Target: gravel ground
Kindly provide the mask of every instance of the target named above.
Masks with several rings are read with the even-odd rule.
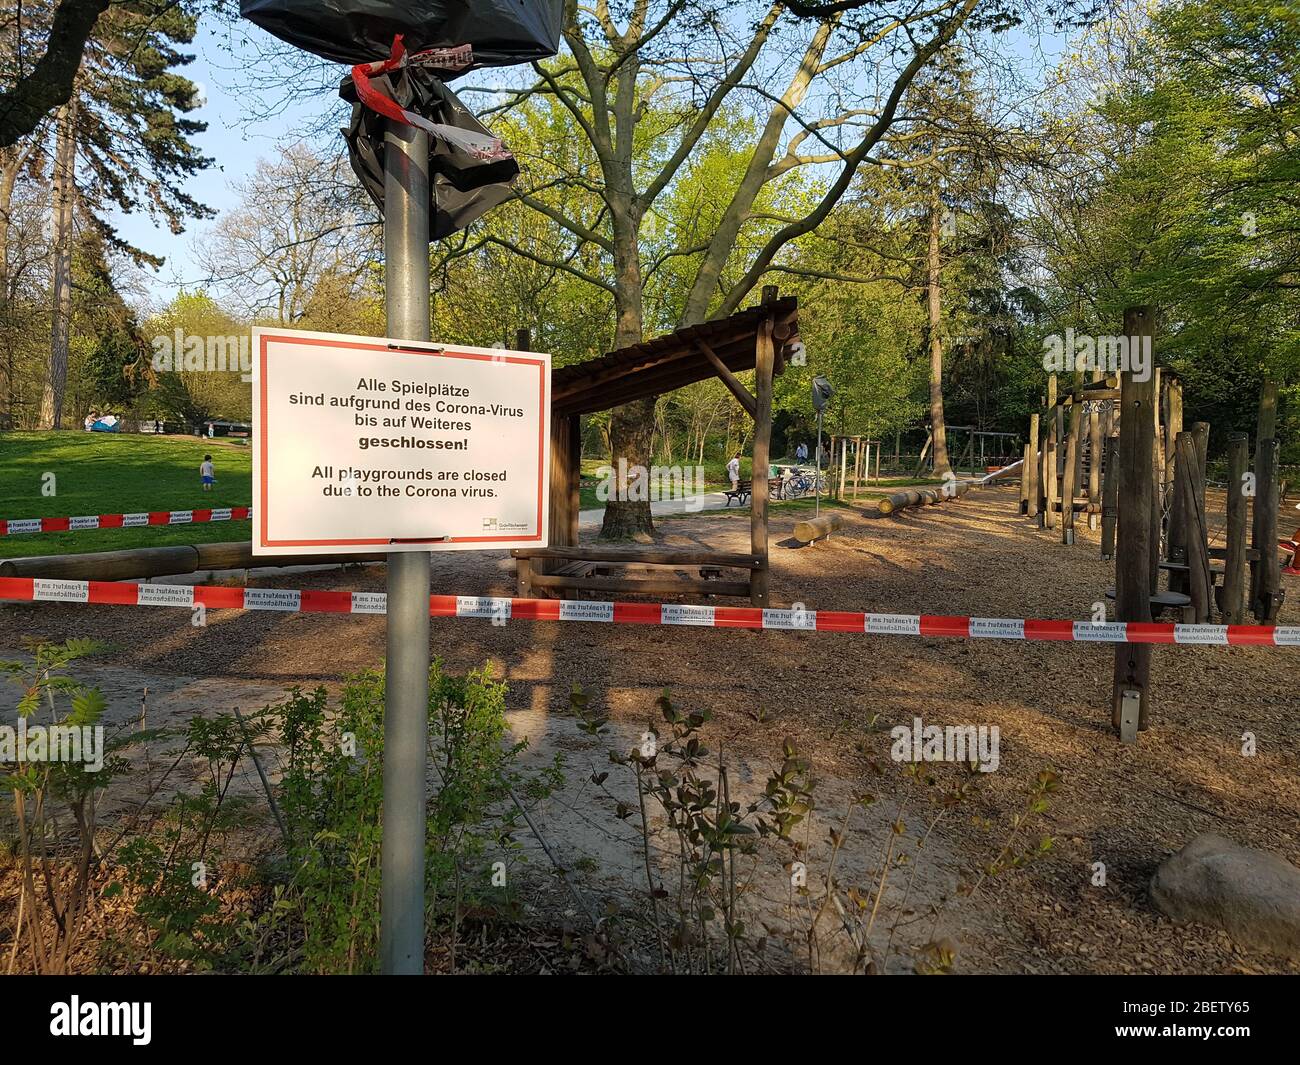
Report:
[[[971,810],[938,836],[943,848],[975,869],[990,857],[1037,772],[1050,766],[1063,781],[1043,824],[1057,844],[1025,870],[988,881],[963,923],[959,972],[1195,973],[1300,971],[1277,957],[1240,952],[1220,934],[1200,927],[1177,928],[1152,912],[1145,884],[1159,861],[1208,829],[1300,862],[1300,676],[1294,650],[1157,646],[1153,666],[1153,726],[1134,747],[1121,746],[1108,727],[1113,648],[1103,645],[874,637],[850,634],[609,626],[433,619],[433,649],[455,670],[491,660],[510,684],[509,705],[528,720],[530,736],[545,734],[547,717],[568,718],[567,692],[582,683],[622,730],[645,721],[660,688],[669,687],[679,705],[712,707],[715,734],[728,750],[759,765],[779,760],[782,737],[791,737],[837,787],[869,786],[886,801],[904,787],[899,773],[873,777],[870,763],[888,758],[889,728],[919,716],[928,724],[989,724],[1001,730],[1001,765],[986,778]],[[789,536],[795,518],[773,518],[772,602],[827,609],[1085,619],[1113,579],[1113,565],[1098,560],[1098,534],[1081,525],[1072,548],[1017,515],[1013,487],[973,492],[959,501],[876,520],[846,511],[845,528],[827,542],[800,549]],[[334,684],[347,672],[378,663],[385,650],[382,618],[211,611],[206,629],[192,628],[184,611],[42,604],[0,606],[0,647],[16,647],[20,636],[99,636],[117,645],[103,662],[158,675],[219,676],[276,686]],[[435,555],[434,593],[512,594],[514,565],[501,553]],[[663,542],[743,550],[749,541],[747,516],[713,514],[660,522]],[[372,567],[257,581],[268,586],[381,590],[383,569]],[[1281,623],[1300,624],[1300,585],[1288,577]],[[1242,733],[1256,736],[1257,754],[1242,756]],[[1106,886],[1093,885],[1097,862],[1105,864]]]

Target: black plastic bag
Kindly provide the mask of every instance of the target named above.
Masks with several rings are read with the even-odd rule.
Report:
[[[431,131],[429,168],[431,201],[430,240],[440,239],[463,228],[511,196],[511,184],[520,171],[516,160],[443,83],[422,67],[408,67],[374,77],[369,87],[394,100],[402,108],[426,120]],[[383,215],[384,207],[384,131],[391,120],[359,102],[352,77],[343,80],[339,95],[354,105],[349,127],[343,130],[354,172]]]
[[[318,0],[240,0],[241,15],[283,40],[325,58],[353,65],[387,58],[395,36],[403,34],[408,52],[471,45],[472,61],[459,72],[480,67],[509,65],[545,58],[557,53],[561,31],[563,0]]]

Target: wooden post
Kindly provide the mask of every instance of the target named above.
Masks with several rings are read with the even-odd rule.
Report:
[[[1020,474],[1018,513],[1023,515],[1029,512],[1029,493],[1031,458],[1030,445],[1026,444],[1022,452],[1022,462]]]
[[[853,462],[848,465],[845,482],[845,493],[846,499],[856,499],[856,486],[858,469],[860,461],[860,438],[856,437],[850,438]]]
[[[1161,486],[1169,506],[1166,530],[1166,557],[1171,563],[1186,564],[1188,560],[1188,530],[1182,495],[1177,489],[1178,465],[1177,437],[1184,431],[1182,386],[1175,380],[1169,378],[1164,389],[1165,422],[1163,438],[1165,468]],[[1172,591],[1188,594],[1188,577],[1184,571],[1170,570],[1167,586]]]
[[[1107,437],[1102,509],[1101,559],[1110,561],[1115,555],[1119,474],[1118,467],[1119,436]]]
[[[570,453],[569,463],[570,479],[568,485],[569,503],[567,511],[568,522],[567,543],[571,545],[577,545],[579,540],[581,457],[582,449],[581,418],[579,414],[569,416],[569,427],[568,438]]]
[[[1150,374],[1145,381],[1136,381],[1132,374],[1121,374],[1121,426],[1118,461],[1118,546],[1116,570],[1116,614],[1119,621],[1151,622],[1151,543],[1153,535],[1158,537],[1158,528],[1152,528],[1152,498],[1155,491],[1153,456],[1155,444],[1155,422],[1152,410],[1158,396],[1154,374]],[[1125,732],[1125,693],[1137,692],[1139,730],[1146,727],[1150,718],[1149,682],[1152,644],[1116,644],[1113,679],[1112,723],[1117,732]],[[1154,308],[1136,307],[1125,310],[1123,335],[1133,343],[1144,337],[1154,337]]]
[[[1195,451],[1198,461],[1198,476],[1194,484],[1200,510],[1203,516],[1206,510],[1206,466],[1208,459],[1208,447],[1210,432],[1210,426],[1208,422],[1200,421],[1193,423],[1190,430],[1194,437]]]
[[[841,438],[841,446],[839,488],[837,498],[842,500],[845,495],[847,469],[848,447],[848,438]]]
[[[931,445],[933,441],[933,433],[932,429],[927,429],[927,437],[920,454],[920,456],[915,473],[917,478],[921,477],[925,465],[925,461]]]
[[[1095,401],[1089,404],[1089,456],[1088,479],[1088,498],[1090,504],[1097,505],[1101,504],[1101,482],[1103,458],[1103,441],[1099,402]],[[1090,513],[1088,517],[1089,530],[1095,530],[1098,526],[1098,514]]]
[[[1271,378],[1265,378],[1261,385],[1260,397],[1258,407],[1256,441],[1275,439],[1276,435],[1276,421],[1278,401],[1278,386],[1276,381]]]
[[[775,352],[773,337],[773,320],[769,317],[760,325],[756,340],[755,374],[756,408],[751,477],[751,552],[762,558],[762,565],[750,575],[751,603],[754,607],[767,607],[769,602],[768,541],[768,475],[770,467],[770,439],[772,416],[772,399]]]
[[[1210,571],[1206,537],[1206,523],[1202,502],[1197,497],[1197,484],[1201,480],[1197,453],[1197,434],[1193,432],[1179,433],[1176,443],[1177,460],[1176,465],[1175,490],[1179,497],[1184,525],[1187,571],[1187,592],[1192,602],[1193,619],[1195,623],[1204,623],[1210,620],[1213,582]]]
[[[1228,624],[1244,624],[1244,606],[1247,514],[1246,475],[1248,471],[1248,436],[1244,433],[1233,433],[1228,437],[1228,471],[1225,570],[1222,586],[1219,590],[1219,606],[1224,622]]]
[[[1046,415],[1047,423],[1044,430],[1042,486],[1044,494],[1043,527],[1049,529],[1055,528],[1056,517],[1054,507],[1056,494],[1058,469],[1055,455],[1057,440],[1057,374],[1051,374],[1048,379],[1046,402]]]
[[[1041,464],[1038,460],[1039,452],[1039,415],[1035,413],[1030,415],[1029,441],[1026,447],[1026,455],[1025,464],[1028,475],[1026,514],[1032,518],[1039,514],[1039,497],[1040,493],[1039,476]]]
[[[1082,494],[1084,488],[1083,471],[1084,433],[1086,429],[1086,418],[1081,397],[1083,380],[1082,373],[1077,373],[1074,382],[1076,391],[1072,402],[1071,421],[1071,434],[1077,437],[1073,457],[1074,466],[1073,483],[1075,495]]]
[[[1070,403],[1070,426],[1067,441],[1064,477],[1061,492],[1062,543],[1068,545],[1075,543],[1074,499],[1076,492],[1076,477],[1078,470],[1078,457],[1082,427],[1082,408],[1077,400]]]
[[[1165,386],[1165,426],[1164,439],[1166,466],[1166,484],[1173,481],[1173,470],[1176,463],[1176,443],[1178,434],[1184,431],[1183,402],[1182,384],[1174,378],[1167,378]]]
[[[552,419],[550,449],[551,473],[549,521],[549,542],[551,546],[568,546],[570,493],[570,484],[576,474],[571,468],[572,451],[570,443],[571,421],[568,417],[557,417]]]
[[[1047,481],[1046,504],[1044,515],[1044,527],[1048,529],[1055,529],[1057,525],[1058,483],[1058,467],[1056,455],[1058,445],[1053,438],[1055,427],[1054,423],[1049,429],[1049,442],[1045,450],[1045,463],[1047,467]]]
[[[1275,439],[1258,440],[1256,451],[1256,496],[1254,502],[1255,515],[1253,545],[1258,556],[1252,564],[1252,610],[1260,623],[1270,623],[1276,620],[1282,601],[1281,579],[1278,540],[1279,495],[1278,484],[1279,445]]]
[[[1152,458],[1156,490],[1151,495],[1153,533],[1150,542],[1150,591],[1154,595],[1159,587],[1160,572],[1159,563],[1164,556],[1162,552],[1167,544],[1163,541],[1166,497],[1163,490],[1166,465],[1161,421],[1162,371],[1159,367],[1153,369],[1154,389],[1152,408],[1153,435]]]

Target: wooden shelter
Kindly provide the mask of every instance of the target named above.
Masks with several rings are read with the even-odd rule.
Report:
[[[519,596],[546,594],[574,596],[579,591],[667,594],[691,593],[749,598],[754,606],[768,606],[768,476],[773,378],[783,370],[786,352],[798,339],[797,299],[778,296],[775,287],[766,287],[760,304],[726,318],[689,327],[552,372],[550,517],[549,547],[514,550]],[[749,553],[724,553],[703,549],[666,548],[658,545],[578,546],[581,416],[668,392],[711,377],[719,377],[755,422],[752,457],[751,542]],[[735,375],[755,369],[754,394]],[[682,569],[695,572],[683,580],[671,571]],[[724,580],[723,570],[739,571]]]

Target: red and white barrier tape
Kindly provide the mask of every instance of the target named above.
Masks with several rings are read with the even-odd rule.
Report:
[[[469,596],[430,595],[430,616],[482,618],[497,620],[560,621],[863,633],[873,635],[1007,639],[1011,640],[1277,646],[1300,647],[1300,626],[1275,626],[1076,621],[889,614],[676,604],[580,601]],[[134,606],[161,606],[319,613],[385,614],[385,593],[64,580],[33,578],[0,578],[0,600],[88,603]]]
[[[184,524],[241,520],[251,518],[252,507],[222,508],[109,514],[66,517],[53,517],[18,519],[0,519],[0,536],[34,533]]]
[[[353,84],[358,98],[363,105],[392,121],[418,127],[476,157],[487,160],[509,159],[512,155],[499,138],[480,135],[459,127],[431,122],[422,115],[406,109],[372,85],[371,78],[390,73],[408,65],[425,65],[441,71],[466,69],[473,62],[472,49],[467,46],[452,48],[436,48],[413,54],[406,52],[402,34],[394,37],[390,56],[387,60],[355,65],[352,69]]]

